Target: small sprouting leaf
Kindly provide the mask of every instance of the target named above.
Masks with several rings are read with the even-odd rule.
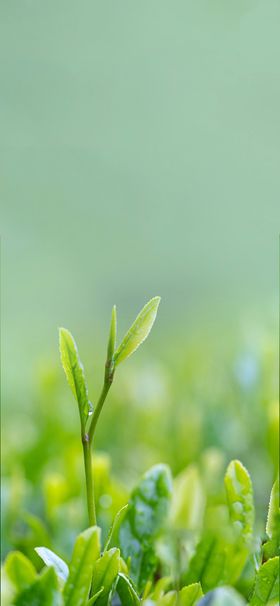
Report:
[[[269,540],[264,544],[263,548],[266,559],[271,558],[279,554],[280,550],[280,519],[279,496],[279,479],[278,477],[272,488],[269,505],[267,521],[266,528],[266,532],[269,538]]]
[[[97,593],[103,586],[103,590],[101,594],[95,602],[96,606],[107,606],[110,593],[112,589],[120,569],[120,551],[116,548],[112,548],[104,553],[95,563],[93,573],[92,587],[91,590],[93,594]]]
[[[59,336],[61,360],[66,377],[74,396],[78,403],[82,422],[85,425],[90,409],[90,405],[88,395],[88,391],[83,366],[79,356],[77,347],[74,338],[68,330],[64,328],[59,328]]]
[[[169,468],[164,465],[156,465],[149,470],[143,477],[139,484],[132,493],[127,511],[123,521],[120,527],[119,537],[122,554],[125,559],[130,561],[130,575],[138,590],[142,592],[147,582],[153,575],[158,562],[154,547],[154,541],[157,534],[161,529],[165,521],[169,509],[171,494],[171,476]]]
[[[249,473],[239,460],[232,460],[228,467],[225,476],[225,485],[230,518],[237,535],[242,537],[242,538],[247,545],[250,544],[253,532],[254,518],[254,508],[252,484]]]
[[[114,304],[112,311],[110,330],[108,343],[107,352],[107,359],[108,361],[112,360],[116,347],[117,325],[117,323],[116,306]]]
[[[140,599],[134,586],[131,580],[124,574],[120,572],[118,576],[117,588],[117,592],[122,606],[138,606],[140,603]]]
[[[65,582],[67,579],[69,574],[69,570],[67,565],[64,560],[63,560],[56,554],[48,548],[44,547],[36,547],[35,550],[44,562],[46,566],[50,567],[51,565],[55,569],[57,576]]]
[[[169,588],[172,583],[172,578],[169,576],[164,576],[166,577],[161,577],[155,584],[152,592],[152,596],[153,600],[156,600],[163,596],[165,591]]]
[[[107,540],[104,547],[104,552],[107,550],[109,546],[112,539],[113,535],[118,529],[123,517],[124,517],[125,513],[128,508],[128,504],[126,504],[119,510],[115,516],[111,527],[108,534]]]
[[[194,583],[188,586],[184,587],[183,587],[179,593],[179,606],[196,606],[196,603],[197,605],[199,599],[203,597],[203,594],[202,589],[200,583]]]
[[[94,564],[100,553],[100,529],[95,526],[90,528],[89,528],[79,535],[75,543],[72,558],[69,567],[69,575],[64,588],[64,594],[65,606],[84,606],[89,594],[93,572]]]
[[[153,298],[145,305],[128,331],[122,341],[117,350],[116,350],[113,358],[116,366],[132,354],[148,336],[156,317],[157,311],[160,301],[160,297],[157,296]]]
[[[36,571],[32,563],[19,551],[15,551],[8,554],[4,567],[6,573],[9,579],[18,592],[22,591],[32,583],[35,579],[36,575]]]
[[[174,481],[171,509],[171,518],[174,527],[180,529],[196,530],[201,526],[205,507],[205,496],[203,486],[197,465],[191,464],[177,476]]]
[[[229,587],[220,587],[212,591],[205,596],[198,602],[198,606],[245,606],[245,600],[233,588]]]
[[[175,590],[171,590],[173,591],[170,591],[160,598],[156,603],[157,606],[178,606],[178,595],[176,591]]]
[[[22,592],[18,596],[13,603],[16,606],[62,606],[63,603],[62,596],[59,590],[58,581],[55,572],[53,568],[46,568],[36,579],[33,583]]]
[[[93,606],[93,604],[95,604],[99,596],[100,596],[104,589],[104,587],[101,587],[99,591],[98,591],[88,600],[87,605],[88,606]]]
[[[256,579],[255,586],[252,598],[250,602],[250,606],[276,606],[279,602],[279,557],[275,557],[270,559],[261,566],[257,574]]]

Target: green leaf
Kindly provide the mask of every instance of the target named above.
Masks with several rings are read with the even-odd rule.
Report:
[[[103,591],[96,601],[96,606],[107,606],[110,593],[112,589],[120,569],[120,551],[116,548],[112,548],[104,553],[95,563],[94,567],[92,585],[91,591],[94,595],[103,586]]]
[[[115,532],[117,531],[126,512],[128,508],[128,504],[126,504],[118,511],[113,521],[113,523],[109,531],[106,543],[104,547],[104,552],[108,549],[114,533]]]
[[[157,606],[177,606],[178,604],[178,597],[177,592],[173,590],[174,591],[170,591],[160,598],[156,603]]]
[[[254,591],[250,602],[250,606],[272,606],[278,604],[279,596],[279,557],[273,557],[262,565],[257,573]]]
[[[82,424],[85,425],[90,409],[90,403],[88,397],[88,391],[83,366],[79,356],[77,347],[73,337],[69,331],[64,328],[59,328],[59,336],[61,360],[66,377],[74,396],[78,403]]]
[[[226,548],[223,542],[220,538],[213,536],[209,534],[204,536],[197,545],[195,552],[190,562],[188,570],[183,580],[184,584],[196,583],[200,582],[204,592],[206,592],[225,580],[226,576]]]
[[[112,311],[110,330],[108,343],[107,352],[107,361],[111,361],[113,357],[116,347],[117,325],[117,323],[116,306],[114,304]]]
[[[200,598],[203,596],[202,589],[200,583],[194,583],[188,586],[184,587],[183,587],[179,593],[179,606],[195,606]]]
[[[125,559],[130,562],[130,575],[138,590],[142,592],[147,581],[152,577],[157,565],[157,557],[155,553],[154,544],[155,538],[163,526],[167,515],[170,503],[172,482],[169,468],[164,465],[156,465],[147,472],[133,492],[129,502],[129,506],[124,519],[120,527],[119,537],[122,554]]]
[[[89,594],[93,572],[94,564],[100,553],[100,529],[95,526],[90,528],[89,528],[79,535],[75,543],[72,558],[69,567],[69,575],[64,588],[64,594],[65,606],[84,606]]]
[[[7,575],[9,579],[12,583],[18,592],[23,590],[31,584],[35,580],[36,576],[36,571],[32,563],[21,553],[17,551],[9,553],[5,562],[4,568]]]
[[[51,566],[54,568],[57,575],[60,578],[65,582],[67,579],[69,574],[69,570],[67,565],[64,560],[63,560],[51,550],[45,547],[36,547],[35,550],[44,562],[46,566],[50,567]]]
[[[113,358],[116,366],[117,365],[134,353],[134,352],[148,336],[156,317],[158,308],[160,301],[160,297],[154,297],[145,305],[128,331],[115,353]]]
[[[201,526],[202,522],[205,505],[205,496],[202,483],[197,465],[191,464],[177,476],[174,481],[171,510],[171,517],[174,528],[180,529],[195,530]]]
[[[62,596],[59,590],[58,581],[55,572],[53,568],[47,568],[37,578],[33,583],[18,596],[14,602],[14,606],[62,606],[63,603]]]
[[[117,588],[117,592],[121,602],[122,606],[138,606],[140,603],[140,599],[134,586],[131,580],[124,574],[120,572],[118,576]]]
[[[198,602],[198,606],[245,606],[245,601],[233,588],[229,587],[220,587],[209,593],[205,596]]]
[[[100,596],[104,589],[104,587],[101,587],[99,591],[98,591],[88,600],[87,605],[87,606],[91,606],[96,603],[98,597]]]
[[[250,547],[253,532],[254,518],[254,510],[253,493],[251,480],[248,472],[239,460],[232,460],[228,467],[225,476],[225,485],[228,505],[230,518],[237,535],[242,537],[243,541]]]
[[[169,576],[165,576],[167,577],[162,577],[155,583],[152,595],[153,599],[156,600],[164,595],[164,592],[170,587],[172,583],[172,578]]]
[[[263,548],[266,559],[271,558],[279,554],[280,550],[280,519],[279,496],[279,479],[278,477],[272,488],[270,499],[267,522],[266,527],[266,532],[269,538],[269,540],[264,544]]]

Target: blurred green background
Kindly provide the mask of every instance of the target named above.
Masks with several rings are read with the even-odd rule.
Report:
[[[4,439],[4,472],[11,478],[15,472],[27,475],[28,481],[39,490],[45,473],[59,469],[59,450],[75,436],[76,410],[60,370],[57,346],[57,326],[68,326],[77,339],[90,379],[94,399],[98,393],[111,305],[118,304],[120,333],[125,331],[144,302],[155,294],[163,296],[158,319],[150,340],[118,375],[115,392],[101,422],[97,447],[112,453],[114,467],[120,475],[136,474],[162,458],[171,464],[175,473],[202,455],[207,448],[217,448],[218,456],[241,456],[253,473],[260,509],[264,511],[275,467],[275,399],[277,395],[277,270],[279,218],[279,108],[280,104],[279,35],[280,4],[275,0],[221,0],[116,2],[5,0],[1,3],[1,91],[2,323]],[[26,506],[42,512],[31,491]]]

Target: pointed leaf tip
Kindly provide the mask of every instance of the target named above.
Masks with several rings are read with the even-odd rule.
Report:
[[[112,309],[111,320],[110,330],[108,343],[107,352],[107,359],[108,361],[112,360],[116,347],[117,325],[117,320],[116,305],[114,305]]]
[[[149,334],[156,318],[158,308],[160,301],[160,297],[156,296],[149,301],[142,309],[126,334],[114,355],[115,366],[127,358],[135,352],[138,347],[142,344]]]

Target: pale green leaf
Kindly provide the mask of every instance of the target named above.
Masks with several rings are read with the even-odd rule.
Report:
[[[89,528],[79,535],[75,543],[72,558],[69,567],[69,575],[64,588],[64,594],[65,606],[84,606],[85,603],[89,595],[94,565],[100,553],[100,529],[95,526],[90,528]]]
[[[174,591],[170,591],[163,596],[157,600],[156,605],[159,606],[177,606],[178,604],[178,596],[177,592],[173,590]]]
[[[90,408],[90,403],[88,397],[88,391],[83,366],[79,356],[77,347],[74,338],[68,330],[64,328],[59,328],[59,337],[61,360],[66,377],[74,396],[78,403],[82,422],[85,425]]]
[[[203,595],[202,589],[200,583],[194,583],[190,585],[189,586],[183,587],[179,593],[179,597],[178,606],[195,606],[198,602],[198,601]]]
[[[158,308],[160,301],[160,297],[154,297],[145,305],[128,331],[115,353],[113,358],[116,365],[130,356],[148,336],[156,317]]]
[[[250,606],[273,606],[279,603],[279,557],[275,557],[270,559],[261,566],[257,574],[256,579],[255,586],[252,598],[250,602]]]
[[[156,600],[164,595],[164,593],[169,587],[172,583],[172,578],[169,576],[164,576],[166,577],[162,577],[155,583],[152,595],[153,599]]]
[[[191,464],[177,476],[174,481],[171,509],[171,517],[173,526],[178,529],[196,530],[201,527],[205,505],[205,496],[203,486],[197,465]]]
[[[237,535],[242,537],[245,543],[250,544],[253,532],[254,518],[254,507],[252,483],[248,472],[239,460],[232,460],[228,467],[225,476],[225,485],[228,505],[230,518]]]
[[[69,570],[67,565],[64,560],[63,560],[56,554],[48,548],[44,547],[38,547],[34,549],[40,557],[44,562],[46,566],[50,567],[51,565],[55,569],[57,576],[65,582],[67,579],[69,574]]]

